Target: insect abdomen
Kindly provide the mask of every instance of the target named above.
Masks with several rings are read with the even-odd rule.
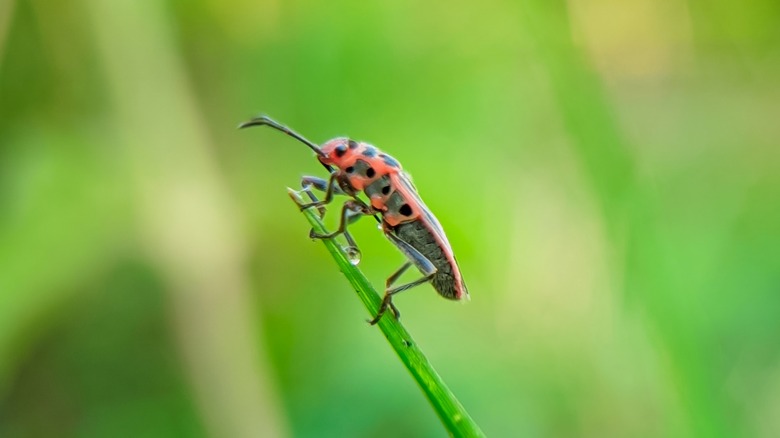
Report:
[[[394,227],[395,234],[401,239],[408,243],[433,263],[437,270],[431,281],[434,288],[439,294],[448,299],[459,299],[453,267],[432,233],[418,220],[413,221],[400,224]]]

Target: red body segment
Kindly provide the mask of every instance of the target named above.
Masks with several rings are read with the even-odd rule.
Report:
[[[326,156],[317,157],[323,164],[335,166],[344,173],[352,187],[358,191],[363,191],[366,185],[384,175],[395,174],[402,171],[400,164],[394,159],[371,145],[363,142],[356,142],[347,138],[340,137],[329,141],[323,145],[322,150]],[[374,176],[351,174],[345,170],[354,167],[359,160],[367,161],[374,171]]]

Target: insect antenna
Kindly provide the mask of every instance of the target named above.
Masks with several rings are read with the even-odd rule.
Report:
[[[315,152],[318,156],[323,157],[327,156],[319,147],[319,146],[287,127],[275,121],[266,115],[262,115],[251,119],[242,123],[237,127],[241,129],[254,126],[269,126],[290,136],[305,144]],[[330,173],[333,170],[331,166],[323,163],[323,165]]]

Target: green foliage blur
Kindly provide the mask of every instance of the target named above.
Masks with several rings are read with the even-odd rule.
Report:
[[[770,0],[742,2],[661,0],[432,2],[79,0],[70,2],[1,0],[0,5],[0,436],[5,437],[285,437],[444,437],[444,429],[365,311],[321,244],[309,241],[306,221],[287,197],[285,186],[297,187],[302,174],[325,175],[308,148],[271,129],[236,130],[237,123],[264,112],[319,143],[342,134],[370,142],[399,159],[448,233],[473,299],[464,305],[443,300],[427,284],[396,297],[405,324],[449,386],[489,437],[780,437],[780,25],[780,3]],[[368,219],[352,226],[363,251],[362,269],[379,286],[404,260]]]

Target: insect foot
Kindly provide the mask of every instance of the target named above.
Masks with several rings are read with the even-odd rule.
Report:
[[[313,240],[323,239],[325,238],[329,238],[330,236],[317,233],[312,227],[309,232],[309,238]]]
[[[302,204],[300,200],[299,201],[301,195],[306,192],[305,191],[305,190],[298,191],[293,189],[287,186],[287,190],[288,194],[293,201],[303,210],[303,206],[306,204]]]
[[[381,303],[379,310],[377,314],[373,319],[367,322],[371,325],[376,325],[380,321],[382,317],[386,312],[389,308],[391,314],[396,318],[394,319],[400,319],[400,313],[397,308],[392,302],[392,294],[388,294],[387,291]]]

